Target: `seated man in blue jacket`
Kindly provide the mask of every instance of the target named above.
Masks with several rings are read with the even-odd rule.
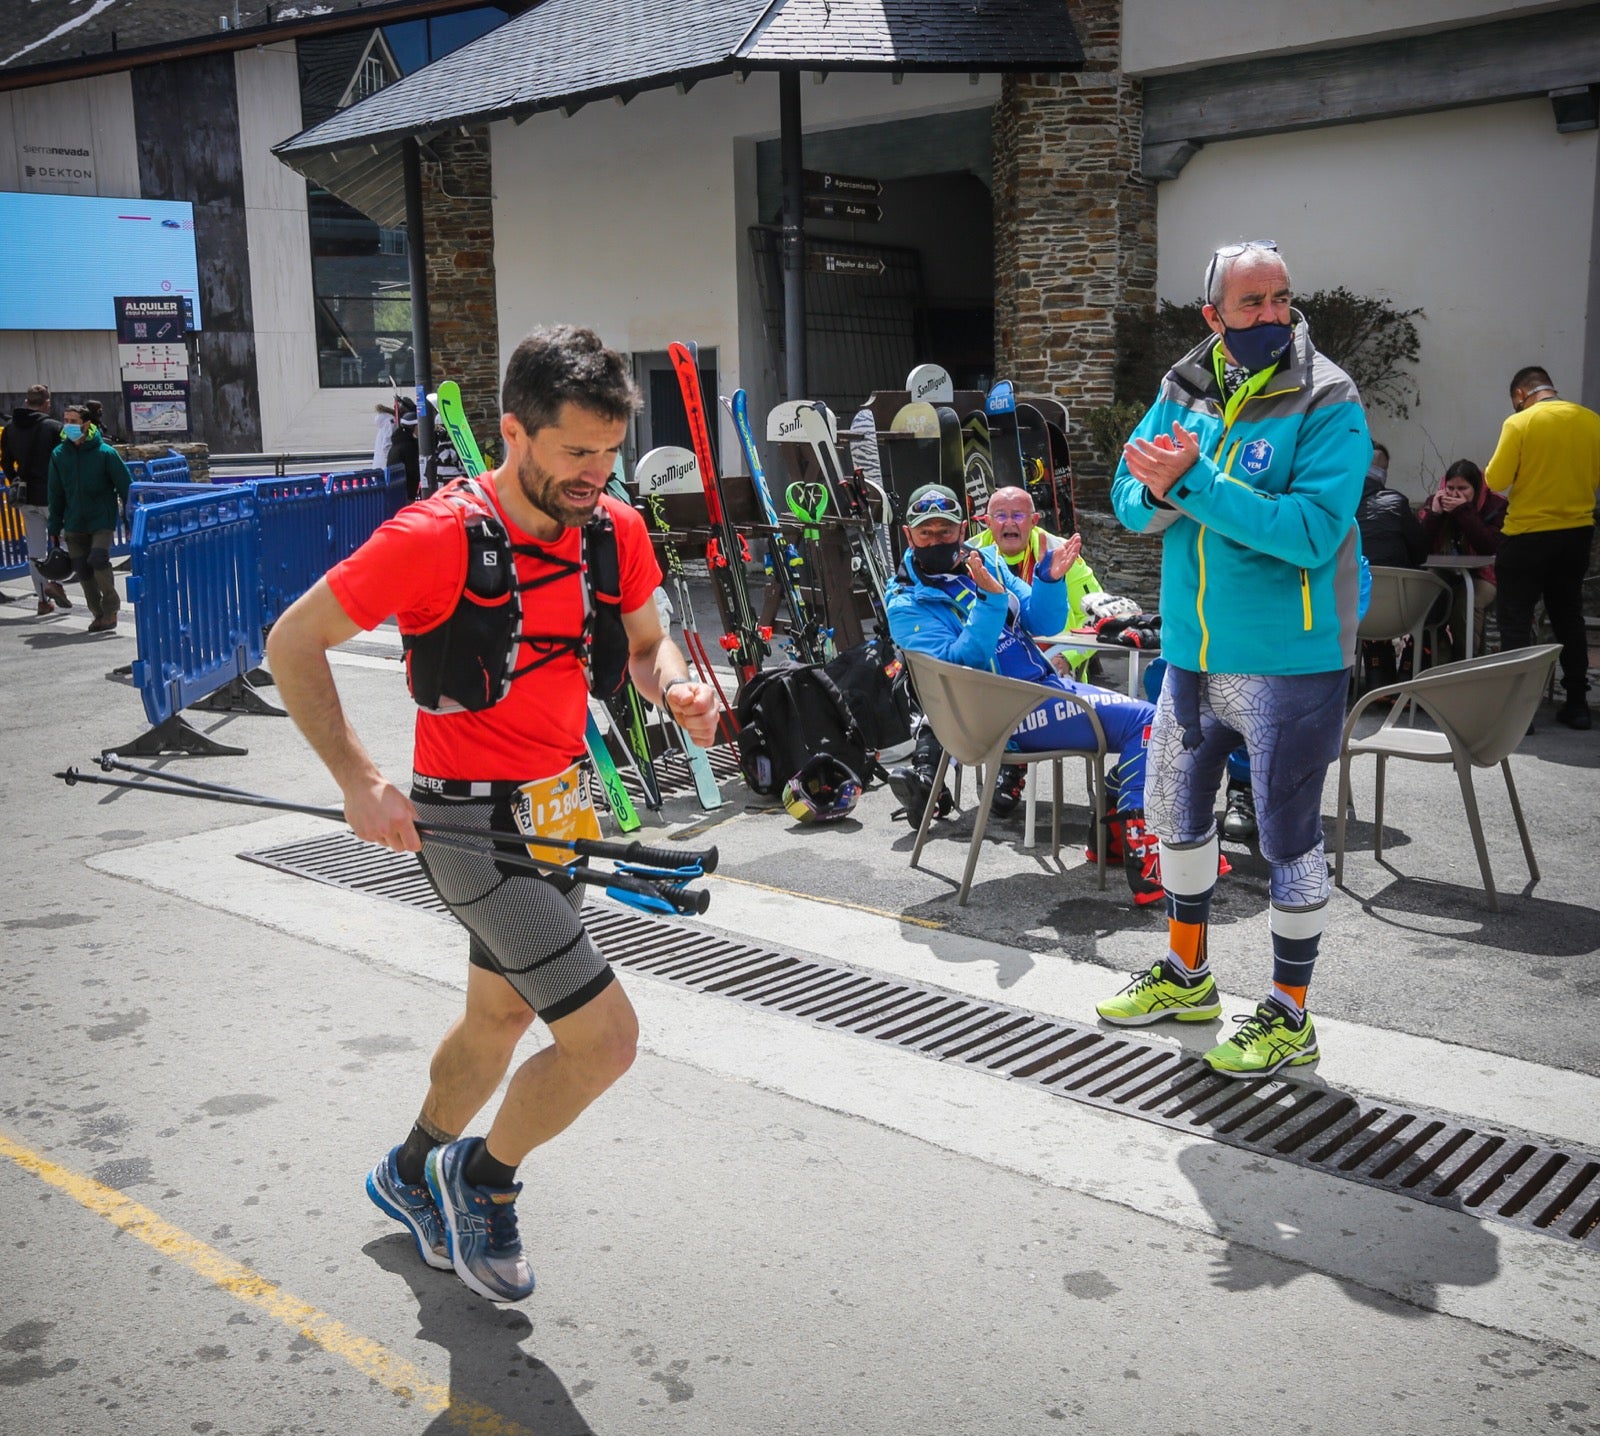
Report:
[[[898,646],[947,661],[1061,689],[1085,697],[1094,707],[1110,748],[1121,756],[1108,778],[1109,805],[1122,832],[1125,870],[1137,904],[1163,900],[1156,840],[1146,833],[1143,819],[1145,752],[1155,707],[1145,701],[1059,676],[1032,637],[1061,632],[1068,611],[1065,578],[1072,550],[1058,547],[1035,569],[1031,586],[1015,576],[997,552],[963,544],[963,508],[954,491],[941,485],[926,485],[911,494],[906,511],[907,552],[885,599],[892,638]],[[1021,723],[1011,746],[1019,752],[1095,746],[1090,720],[1078,707],[1045,701]],[[927,764],[930,735],[925,727],[918,759]],[[938,762],[935,745],[928,766]]]
[[[1360,398],[1352,379],[1315,349],[1303,317],[1292,312],[1288,269],[1273,243],[1255,240],[1216,250],[1205,273],[1203,314],[1212,334],[1174,365],[1126,447],[1113,482],[1112,502],[1119,519],[1134,532],[1162,534],[1163,653],[1168,662],[1151,741],[1148,818],[1159,837],[1168,898],[1168,947],[1149,972],[1096,1008],[1108,1022],[1211,1021],[1222,1010],[1208,964],[1207,931],[1216,870],[1215,799],[1228,755],[1243,743],[1248,752],[1261,852],[1270,865],[1271,986],[1236,1034],[1205,1054],[1206,1063],[1225,1076],[1260,1077],[1317,1059],[1319,1044],[1304,1005],[1331,894],[1320,811],[1325,772],[1338,751],[1357,623],[1361,543],[1355,519],[1372,446]]]

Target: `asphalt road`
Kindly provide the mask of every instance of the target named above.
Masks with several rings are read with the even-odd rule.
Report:
[[[630,974],[644,1029],[640,1062],[579,1124],[524,1165],[523,1226],[541,1285],[526,1303],[496,1309],[416,1261],[410,1242],[364,1198],[364,1171],[410,1125],[434,1042],[459,1006],[465,949],[447,919],[241,863],[236,854],[320,831],[315,821],[166,798],[67,789],[48,775],[146,727],[133,689],[107,672],[133,658],[132,636],[86,637],[82,611],[46,620],[0,605],[0,708],[12,755],[0,780],[8,837],[1,1010],[0,1432],[912,1433],[1207,1432],[1257,1423],[1310,1432],[1600,1431],[1600,1262],[1592,1250],[1385,1193]],[[1391,870],[1352,856],[1313,987],[1329,1082],[1596,1147],[1600,1049],[1594,1026],[1600,915],[1593,876],[1600,739],[1542,723],[1513,761],[1544,878],[1525,896],[1516,836],[1494,773],[1478,779],[1504,910],[1487,914],[1449,770],[1396,765],[1386,821]],[[964,826],[909,868],[910,831],[874,791],[849,824],[808,832],[731,783],[716,815],[670,804],[671,832],[717,842],[724,856],[705,927],[1075,1019],[1158,949],[1159,920],[1132,908],[1118,879],[1101,894],[1075,848],[1021,850],[1021,817],[994,825],[968,909],[954,906]],[[335,792],[283,718],[194,716],[248,756],[191,761],[184,772],[319,803]],[[1267,976],[1265,869],[1245,849],[1219,896],[1212,962],[1236,1010]],[[391,773],[404,773],[411,716],[388,638],[376,636],[339,663],[338,679],[358,726]],[[1357,785],[1357,811],[1370,815],[1370,766]]]

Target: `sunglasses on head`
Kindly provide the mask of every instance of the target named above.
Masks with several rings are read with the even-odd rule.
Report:
[[[910,503],[907,509],[908,518],[936,515],[958,519],[962,517],[960,506],[941,494],[929,494]]]
[[[1259,239],[1239,242],[1220,247],[1214,251],[1205,275],[1204,292],[1206,302],[1210,302],[1210,295],[1218,264],[1222,260],[1239,256],[1253,249],[1277,252],[1279,248],[1274,240]]]

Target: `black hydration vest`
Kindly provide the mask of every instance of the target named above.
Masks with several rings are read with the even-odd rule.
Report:
[[[473,478],[449,485],[439,496],[450,503],[462,527],[466,551],[466,580],[455,608],[442,622],[421,633],[402,633],[408,684],[416,705],[433,714],[485,710],[504,698],[514,681],[565,654],[575,654],[584,665],[589,691],[607,698],[622,685],[630,649],[622,618],[618,548],[611,516],[601,504],[583,529],[578,563],[556,556],[537,544],[512,544],[491,499]],[[522,593],[576,575],[583,582],[583,628],[576,637],[524,633]],[[514,558],[519,555],[546,564],[552,571],[518,583]],[[521,646],[531,649],[530,661],[518,667]]]

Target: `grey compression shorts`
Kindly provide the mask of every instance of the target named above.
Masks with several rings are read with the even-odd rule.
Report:
[[[584,889],[573,883],[567,891],[526,871],[497,863],[490,854],[471,853],[423,837],[419,862],[437,894],[470,933],[469,960],[474,965],[502,975],[547,1024],[576,1011],[611,983],[615,975],[579,919]],[[473,785],[492,789],[488,796],[452,797],[436,790],[443,785],[432,779],[428,789],[414,786],[410,795],[420,821],[458,824],[513,834],[518,832],[509,807],[514,784]]]

